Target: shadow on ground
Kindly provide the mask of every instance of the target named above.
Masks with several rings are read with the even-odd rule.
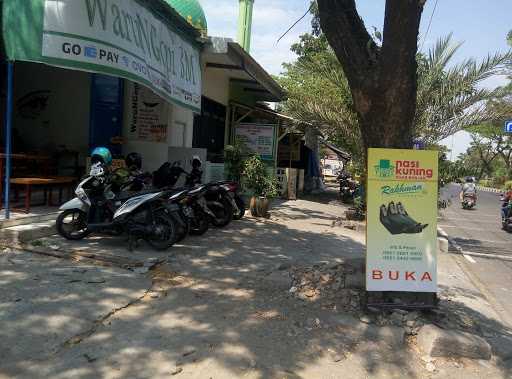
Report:
[[[361,260],[364,252],[363,244],[331,225],[333,218],[324,212],[312,211],[301,219],[292,217],[301,209],[281,209],[283,216],[291,212],[291,223],[254,220],[250,218],[231,224],[228,228],[212,230],[203,237],[188,239],[165,254],[168,264],[152,272],[153,288],[148,296],[96,323],[90,333],[82,334],[52,354],[30,356],[33,360],[17,359],[0,369],[0,373],[22,378],[169,378],[173,372],[180,378],[325,378],[330,377],[371,378],[423,378],[423,369],[415,352],[402,343],[403,329],[393,327],[383,328],[360,322],[358,318],[334,308],[336,304],[323,301],[302,301],[290,296],[289,270],[294,266]],[[454,304],[454,315],[463,315],[490,325],[503,336],[510,334],[510,329],[482,318],[460,304]],[[96,238],[94,248],[117,254],[129,254],[117,238]],[[16,316],[28,333],[43,334],[44,324],[31,322],[34,315],[27,311]],[[86,292],[69,290],[69,296],[78,304],[89,296]],[[141,248],[133,256],[145,258],[159,255]],[[497,352],[502,370],[510,370],[504,353]],[[1,282],[4,289],[17,284],[7,278]],[[308,225],[303,223],[315,223],[314,231],[307,231]],[[87,243],[83,242],[75,246],[88,248]],[[87,305],[93,309],[100,301]],[[73,314],[66,320],[73,324]]]

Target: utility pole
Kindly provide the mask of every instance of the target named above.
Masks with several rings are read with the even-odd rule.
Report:
[[[239,9],[238,32],[238,42],[246,52],[250,53],[251,38],[252,24],[253,8],[254,0],[239,0]]]

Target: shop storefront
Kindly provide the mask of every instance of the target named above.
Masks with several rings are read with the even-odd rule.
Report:
[[[90,150],[96,146],[107,146],[119,157],[131,151],[139,151],[145,159],[145,169],[152,170],[168,159],[170,147],[183,148],[192,147],[194,114],[201,112],[202,76],[200,58],[202,44],[199,39],[207,25],[196,22],[197,29],[192,26],[164,0],[145,1],[135,0],[78,1],[72,0],[43,0],[31,1],[3,0],[2,5],[2,61],[7,63],[2,66],[2,88],[6,88],[5,98],[10,100],[2,130],[3,148],[1,159],[4,198],[8,199],[10,179],[21,176],[53,178],[57,176],[78,177],[83,173]]]
[[[220,179],[224,173],[223,164],[223,152],[225,145],[233,143],[236,137],[243,139],[247,147],[255,153],[259,154],[272,170],[276,169],[280,127],[282,121],[273,111],[265,112],[268,107],[264,104],[279,102],[285,99],[285,93],[278,83],[262,68],[257,61],[238,44],[229,39],[217,37],[210,37],[205,45],[202,56],[203,72],[203,110],[201,115],[196,116],[194,135],[194,146],[208,149],[208,169],[210,178]]]

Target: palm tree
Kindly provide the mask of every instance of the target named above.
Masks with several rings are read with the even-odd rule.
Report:
[[[481,87],[482,82],[494,75],[504,73],[506,68],[512,61],[512,52],[491,54],[480,63],[470,57],[458,64],[453,63],[454,57],[462,44],[452,43],[452,35],[438,40],[434,47],[426,53],[418,53],[418,86],[414,136],[428,145],[434,145],[457,132],[497,117],[492,108],[486,106],[487,101],[503,94],[504,89],[500,88],[492,90]],[[292,116],[321,130],[328,139],[345,147],[356,157],[364,157],[357,117],[353,109],[352,99],[349,86],[341,66],[327,44],[314,44],[316,38],[308,35],[308,39],[301,41],[315,47],[314,51],[301,50],[298,61],[284,66],[286,71],[279,79],[288,92],[289,96],[283,110]]]
[[[458,64],[451,64],[454,56],[462,44],[452,42],[452,35],[437,40],[436,45],[426,54],[418,54],[418,61],[419,78],[418,82],[417,109],[415,121],[416,131],[416,137],[428,144],[436,143],[457,132],[471,126],[493,118],[492,109],[486,106],[487,101],[501,95],[504,90],[500,88],[492,90],[481,87],[482,82],[494,75],[504,73],[506,66],[512,62],[512,52],[501,54],[488,55],[481,63],[472,58],[467,59]]]

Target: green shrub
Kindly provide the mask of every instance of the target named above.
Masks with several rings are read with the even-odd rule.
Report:
[[[249,189],[253,191],[255,196],[270,198],[278,196],[279,192],[279,183],[274,175],[268,173],[264,163],[258,155],[254,155],[245,161],[242,174],[243,176],[243,182]]]
[[[490,179],[482,179],[479,181],[479,185],[483,187],[492,187],[493,185],[493,181]]]
[[[504,184],[503,189],[508,190],[512,190],[512,180],[508,180],[510,181],[506,181]]]

